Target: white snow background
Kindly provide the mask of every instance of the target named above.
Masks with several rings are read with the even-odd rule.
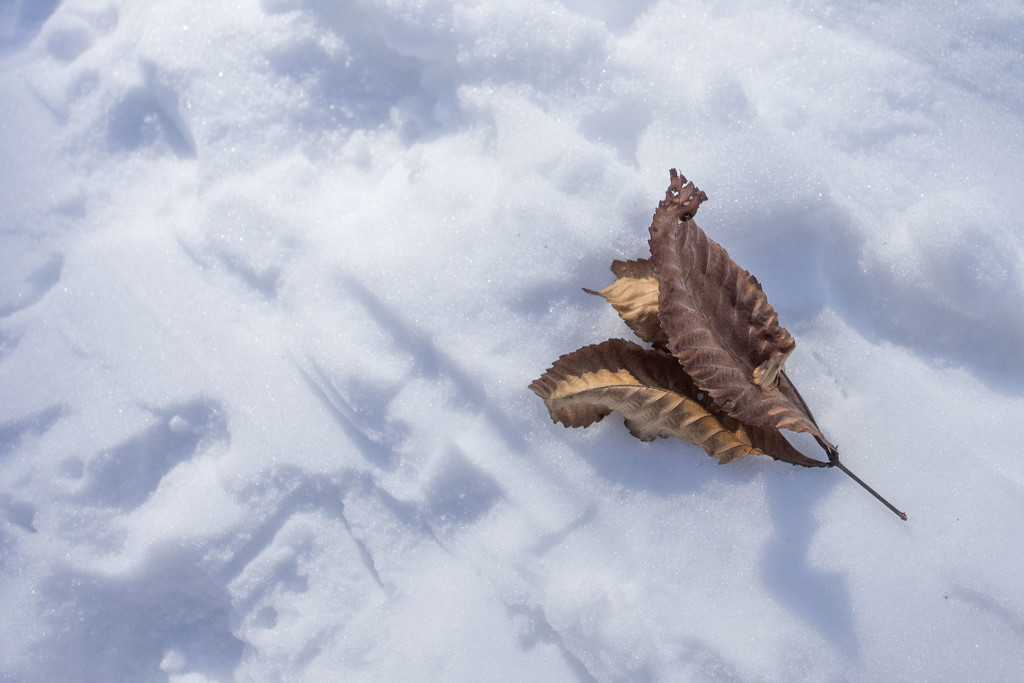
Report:
[[[0,681],[993,681],[1017,679],[1024,668],[1024,234],[1024,7],[1015,0],[965,3],[511,0],[175,0],[4,0],[0,5],[0,656]],[[709,194],[698,222],[760,281],[798,345],[787,368],[847,465],[910,515],[904,523],[835,469],[809,470],[754,456],[721,468],[695,447],[678,441],[636,442],[615,415],[584,431],[556,426],[527,386],[563,352],[630,333],[607,303],[580,290],[609,285],[611,260],[647,256],[647,227],[673,166]]]

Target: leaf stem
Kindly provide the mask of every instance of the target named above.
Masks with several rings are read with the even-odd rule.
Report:
[[[898,509],[857,476],[840,461],[837,449],[822,438],[815,437],[821,447],[826,451],[828,458],[827,467],[836,466],[903,520],[907,522],[907,515]],[[785,382],[804,410],[812,423],[817,426],[812,414],[801,396],[783,370],[780,374],[780,380]]]
[[[907,515],[903,512],[899,510],[858,477],[843,464],[839,461],[838,454],[829,453],[830,461],[832,465],[837,467],[851,478],[872,495],[903,520],[907,521]]]

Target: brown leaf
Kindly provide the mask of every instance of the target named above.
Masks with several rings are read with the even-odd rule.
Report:
[[[615,260],[610,268],[617,278],[613,284],[600,291],[595,291],[584,288],[586,292],[604,297],[615,309],[626,324],[643,340],[663,349],[669,340],[662,330],[658,314],[658,287],[653,264],[649,259],[631,261]]]
[[[598,292],[583,288],[586,292],[603,296],[616,308],[625,321],[642,340],[652,344],[658,349],[667,351],[667,337],[661,328],[657,302],[658,292],[658,281],[653,277],[654,267],[650,258],[630,261],[613,260],[611,271],[620,278],[610,287]],[[773,370],[776,374],[779,391],[800,407],[801,411],[816,425],[813,415],[782,367],[789,354],[778,354],[770,359],[754,370],[754,382],[762,386],[770,383],[765,374],[774,362],[780,363]],[[614,299],[613,288],[628,281],[629,301],[642,302],[643,305],[628,306]],[[658,329],[654,331],[649,321],[651,314],[658,319]],[[826,441],[821,444],[827,451],[834,448]],[[642,311],[644,318],[632,311]],[[637,322],[642,319],[643,325]],[[759,373],[762,378],[759,382]]]
[[[752,454],[767,454],[779,460],[810,467],[820,467],[828,464],[801,455],[777,430],[746,426],[721,411],[706,393],[699,390],[673,357],[661,351],[645,349],[634,343],[619,339],[614,339],[564,355],[529,387],[545,401],[553,420],[570,427],[587,427],[615,411],[624,416],[627,427],[634,436],[646,441],[661,437],[674,436],[698,445],[722,464]]]
[[[650,247],[659,287],[660,322],[669,340],[667,347],[700,388],[708,392],[725,412],[745,424],[810,433],[824,443],[828,442],[802,404],[780,389],[778,379],[785,360],[795,347],[795,341],[780,324],[758,281],[730,258],[725,249],[709,238],[692,219],[698,205],[707,197],[673,169],[665,201],[660,202],[650,229]]]
[[[672,169],[669,190],[657,209],[650,230],[652,259],[612,263],[617,281],[601,292],[585,291],[605,297],[640,337],[660,348],[651,351],[621,339],[582,348],[562,357],[529,387],[543,399],[554,421],[570,426],[589,426],[614,411],[623,415],[630,431],[642,441],[672,435],[697,444],[722,464],[752,453],[766,453],[777,459],[807,467],[837,467],[905,521],[908,517],[842,464],[837,450],[820,432],[808,407],[784,371],[784,364],[796,344],[779,322],[756,279],[733,262],[722,247],[708,238],[692,219],[706,195]],[[811,459],[798,452],[780,433],[780,428],[811,433],[828,454],[827,463]]]

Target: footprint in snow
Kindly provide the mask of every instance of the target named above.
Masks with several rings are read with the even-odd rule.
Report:
[[[212,401],[199,399],[185,404],[150,410],[157,420],[152,426],[109,449],[97,453],[84,464],[82,475],[86,482],[81,494],[84,499],[93,504],[130,510],[144,503],[163,479],[176,465],[212,448],[229,443],[230,437],[224,413],[220,405]]]

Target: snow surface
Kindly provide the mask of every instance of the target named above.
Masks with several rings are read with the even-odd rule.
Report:
[[[1024,406],[1024,8],[1017,0],[950,3],[805,2],[548,0],[175,0],[4,0],[0,9],[0,681],[485,681],[991,681],[1016,679],[1024,667],[1024,464],[1018,439]],[[527,385],[564,352],[630,332],[603,301],[580,291],[609,284],[611,260],[646,256],[647,226],[674,166],[709,194],[700,224],[761,282],[799,345],[787,368],[848,465],[910,515],[904,523],[836,470],[806,470],[754,456],[723,467],[680,441],[636,442],[615,417],[584,431],[555,426]]]

